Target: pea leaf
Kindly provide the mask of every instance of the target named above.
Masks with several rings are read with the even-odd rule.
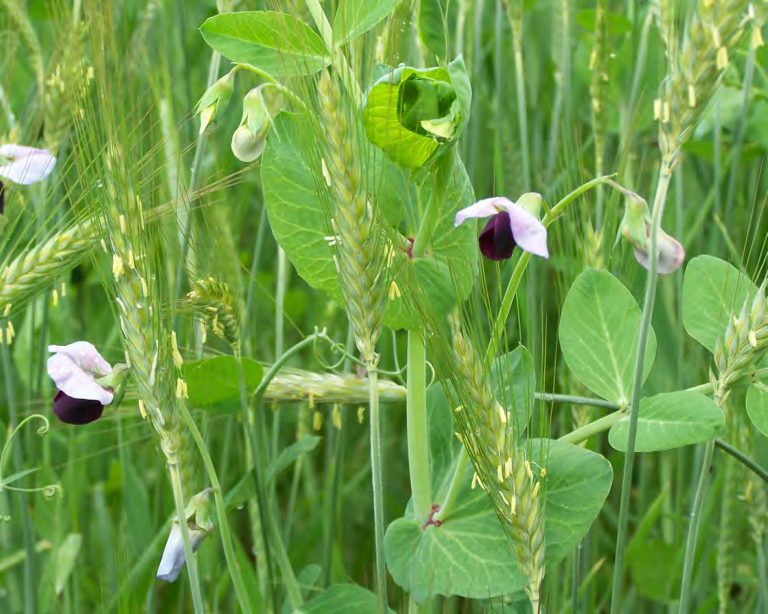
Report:
[[[389,525],[385,537],[385,553],[389,570],[396,582],[420,602],[433,595],[454,595],[482,599],[519,590],[524,586],[524,580],[518,569],[509,540],[503,530],[486,494],[480,489],[470,489],[471,468],[467,468],[455,506],[439,527],[432,525],[425,527],[409,513]],[[551,440],[530,440],[523,445],[532,461],[547,469],[545,515],[545,527],[548,565],[554,565],[571,551],[586,532],[600,510],[611,485],[612,471],[608,461],[596,453],[565,443]],[[451,429],[451,413],[444,398],[432,388],[429,396],[430,438],[438,438],[445,448],[445,432]],[[434,499],[439,503],[443,502],[455,465],[441,462],[431,466],[442,470],[442,475],[433,476]],[[447,427],[434,426],[433,421],[444,421]]]
[[[746,407],[748,415],[751,421],[761,434],[768,437],[768,389],[763,383],[756,383],[749,386],[746,398]]]
[[[56,561],[54,583],[56,596],[60,595],[64,589],[73,569],[82,544],[82,535],[78,533],[70,533],[64,540],[59,547],[56,553]]]
[[[302,605],[299,611],[303,614],[325,614],[331,612],[335,614],[361,614],[365,612],[374,612],[377,608],[377,598],[373,593],[357,584],[334,584]]]
[[[666,450],[711,440],[721,431],[724,425],[723,413],[712,399],[701,393],[692,391],[679,391],[671,393],[665,393],[642,399],[639,407],[636,452],[648,452]],[[629,416],[625,416],[609,430],[609,442],[617,450],[626,451],[629,426]]]
[[[310,159],[307,152],[316,151],[312,127],[303,116],[284,113],[276,118],[262,161],[261,176],[270,224],[277,240],[283,248],[300,276],[313,287],[327,292],[337,299],[341,299],[338,275],[333,259],[335,247],[329,244],[328,237],[333,235],[330,219],[334,213],[334,205],[321,172],[321,162]],[[445,204],[437,223],[427,255],[419,258],[408,258],[405,249],[394,248],[391,269],[396,286],[410,289],[401,295],[416,296],[409,305],[394,293],[386,308],[385,323],[392,328],[416,327],[415,310],[428,308],[442,314],[471,291],[477,264],[477,256],[472,229],[467,227],[454,228],[453,219],[456,210],[473,199],[472,189],[464,166],[457,160],[446,187]],[[364,144],[368,189],[389,225],[408,236],[414,235],[433,188],[429,180],[420,188],[380,151],[368,144]]]
[[[268,11],[249,11],[225,13],[211,17],[204,22],[201,28],[202,35],[208,45],[233,62],[253,65],[276,77],[307,75],[316,73],[330,62],[329,52],[319,35],[298,19],[284,13]]]
[[[340,45],[350,41],[371,29],[388,16],[401,0],[341,0],[336,13],[333,26],[334,44]]]
[[[619,280],[606,271],[590,269],[580,274],[571,287],[565,301],[561,318],[559,336],[564,358],[569,368],[582,384],[601,397],[626,405],[631,398],[633,386],[633,374],[641,312],[633,296]],[[656,345],[655,333],[650,329],[644,366],[644,379],[649,374],[655,357]]]
[[[703,255],[693,258],[688,264],[684,275],[682,305],[683,323],[688,334],[713,353],[716,339],[723,335],[730,315],[739,312],[748,296],[754,296],[757,289],[750,279],[729,263],[709,255]]]
[[[189,401],[192,406],[209,406],[240,399],[240,378],[238,360],[233,356],[217,356],[185,363],[181,368],[188,387]],[[246,389],[251,392],[258,386],[262,377],[262,368],[260,364],[252,359],[243,358],[243,368],[245,377]]]

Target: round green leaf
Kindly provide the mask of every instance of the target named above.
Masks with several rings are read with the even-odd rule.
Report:
[[[768,437],[768,388],[762,383],[757,383],[749,386],[746,398],[746,405],[748,416],[754,425],[764,436]]]
[[[366,614],[377,611],[377,599],[375,594],[359,585],[351,584],[334,584],[302,605],[296,612],[300,614]]]
[[[636,452],[648,452],[666,450],[711,440],[720,433],[724,425],[723,413],[713,400],[701,393],[692,391],[678,391],[671,393],[665,393],[642,399],[639,408],[636,447]],[[609,430],[609,443],[617,450],[626,451],[630,417],[626,415]]]
[[[634,367],[641,314],[640,309],[631,293],[619,280],[606,271],[590,269],[580,274],[571,287],[563,306],[559,335],[563,355],[569,368],[582,384],[601,397],[624,405],[628,404],[632,396]],[[647,343],[644,367],[644,379],[649,374],[655,357],[656,345],[655,335],[651,327]]]
[[[712,353],[717,339],[723,335],[730,315],[739,312],[748,296],[754,296],[757,289],[750,279],[730,264],[718,258],[706,254],[693,258],[688,264],[684,276],[682,306],[683,324],[689,334]]]
[[[335,45],[341,45],[363,34],[375,26],[390,14],[400,0],[341,0],[334,19],[333,33]]]
[[[209,18],[202,24],[201,31],[207,44],[234,63],[253,65],[274,76],[293,76],[313,74],[320,70],[330,62],[329,53],[319,35],[299,20],[285,13],[266,11],[249,11],[220,14]]]
[[[240,378],[238,361],[234,356],[224,355],[184,363],[182,371],[188,387],[189,402],[193,407],[210,406],[240,399]],[[251,359],[242,358],[246,386],[246,390],[253,391],[261,381],[263,370],[259,363]]]
[[[525,582],[518,570],[511,545],[486,494],[480,488],[470,488],[472,469],[468,468],[455,506],[440,527],[430,525],[425,528],[409,513],[389,525],[385,538],[385,553],[389,570],[396,582],[420,602],[432,595],[457,595],[480,599],[521,590]],[[608,461],[598,454],[567,443],[551,440],[530,440],[523,444],[531,461],[548,470],[543,484],[545,496],[545,530],[548,565],[554,565],[571,551],[582,538],[598,514],[610,489],[613,472]],[[452,430],[452,416],[442,392],[434,386],[429,393],[430,449],[457,447],[456,443],[445,439]],[[433,499],[439,504],[444,498],[456,464],[441,460],[432,463]]]

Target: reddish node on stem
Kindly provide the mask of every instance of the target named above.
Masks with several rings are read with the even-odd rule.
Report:
[[[436,527],[440,527],[443,523],[443,520],[438,520],[434,518],[435,514],[440,510],[440,505],[435,503],[431,506],[431,510],[429,515],[427,519],[422,527],[422,530],[426,530],[427,527],[431,525]]]

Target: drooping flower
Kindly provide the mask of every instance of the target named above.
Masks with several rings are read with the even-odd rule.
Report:
[[[456,214],[455,221],[456,227],[471,218],[482,218],[491,217],[479,236],[479,246],[483,255],[492,260],[503,260],[511,257],[516,246],[530,253],[548,259],[547,230],[537,216],[542,197],[536,193],[525,193],[515,202],[503,197],[493,197],[481,200],[461,210]]]
[[[216,118],[220,109],[223,109],[228,103],[234,88],[234,76],[235,72],[234,69],[219,79],[206,91],[198,102],[196,108],[196,114],[200,114],[200,126],[199,133],[203,134],[206,129]]]
[[[0,176],[16,184],[27,185],[42,181],[51,173],[56,163],[56,158],[47,150],[12,144],[0,145]]]
[[[186,508],[184,521],[187,525],[192,551],[196,552],[204,538],[213,530],[213,523],[211,519],[210,500],[210,489],[205,489],[191,498]],[[177,579],[186,561],[183,545],[183,539],[179,519],[175,518],[172,525],[156,575],[157,579],[173,582]]]
[[[259,158],[263,152],[266,145],[266,139],[272,124],[273,117],[279,113],[285,103],[282,94],[274,84],[266,83],[250,90],[243,99],[243,112],[240,125],[233,134],[231,145],[232,152],[241,162],[252,162]]]
[[[61,421],[70,424],[87,424],[101,417],[104,406],[113,402],[114,394],[105,381],[111,375],[122,370],[112,368],[91,343],[83,341],[78,341],[65,346],[51,345],[47,349],[54,354],[47,359],[47,373],[54,382],[58,390],[54,398],[53,411]]]
[[[638,263],[645,268],[649,269],[650,249],[650,232],[651,228],[650,215],[646,201],[634,193],[624,190],[627,197],[624,217],[621,227],[621,234],[632,245],[635,257]],[[659,228],[657,236],[658,251],[657,272],[661,275],[670,274],[679,268],[685,259],[685,251],[680,242]]]

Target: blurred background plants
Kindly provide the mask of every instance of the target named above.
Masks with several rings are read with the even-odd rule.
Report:
[[[379,422],[383,477],[381,512],[387,525],[388,605],[396,611],[530,611],[529,601],[550,612],[608,610],[631,612],[677,610],[685,559],[693,566],[686,611],[764,611],[768,606],[765,553],[768,397],[764,367],[765,313],[753,305],[765,273],[766,53],[762,40],[764,2],[511,0],[363,2],[114,0],[107,2],[0,2],[0,142],[47,147],[59,160],[47,182],[27,187],[4,184],[5,211],[0,218],[3,422],[10,442],[0,473],[0,603],[4,611],[142,611],[233,610],[375,611],[377,585],[369,426]],[[590,379],[573,316],[595,307],[567,291],[579,288],[640,317],[645,274],[621,235],[626,193],[600,182],[576,199],[549,229],[549,261],[480,262],[470,229],[452,229],[455,211],[482,197],[538,191],[550,207],[583,184],[606,174],[652,203],[661,162],[671,168],[662,227],[684,245],[689,270],[659,278],[650,343],[657,351],[642,392],[651,400],[696,386],[693,406],[711,392],[727,417],[690,441],[664,433],[668,450],[638,455],[629,495],[628,532],[621,530],[621,479],[627,431],[590,427],[612,408],[620,419],[632,400]],[[458,114],[456,135],[443,124],[419,124],[420,137],[449,151],[426,170],[405,171],[383,157],[359,106],[374,100],[372,85],[389,87],[386,66],[446,67],[424,76],[459,88],[461,70],[471,84],[471,111]],[[90,426],[78,428],[55,421],[50,410],[54,389],[45,374],[46,346],[82,339],[93,342],[110,363],[129,362],[134,372],[121,403]],[[508,541],[497,513],[527,481],[521,514],[535,526],[540,495],[565,509],[567,548],[551,537],[540,598],[526,592]],[[154,577],[176,508],[165,464],[178,467],[184,501],[218,481],[208,512],[215,526],[196,554],[197,580],[163,584]],[[207,18],[232,11],[278,11],[254,57],[220,57],[222,31]],[[496,477],[497,464],[478,470],[508,422],[515,425],[503,448],[519,455],[511,482],[491,504],[481,490]],[[456,495],[453,514],[482,519],[463,530],[428,507]],[[429,437],[428,471],[420,475],[406,427]],[[701,492],[696,556],[685,556],[688,516]],[[499,329],[494,329],[510,277],[525,272]],[[410,249],[445,265],[434,274],[410,267]],[[417,239],[431,202],[441,205],[433,237]],[[418,541],[425,520],[443,522],[444,541]],[[714,447],[714,434],[753,463],[752,472]],[[623,573],[614,574],[616,533],[627,536]],[[696,487],[712,453],[716,462],[707,496]],[[481,424],[452,410],[468,405],[488,409]],[[33,413],[51,418],[51,428],[39,437],[35,419],[12,431]],[[407,401],[405,384],[417,378],[433,385]],[[409,504],[412,485],[420,482],[433,497]],[[632,355],[638,324],[616,345]],[[312,258],[316,238],[331,244],[325,260]],[[482,361],[489,338],[502,361]],[[548,484],[536,461],[564,480]],[[459,439],[469,448],[474,474],[458,450]],[[646,442],[665,438],[640,432],[638,452]],[[450,327],[439,318],[459,305]],[[409,409],[424,407],[420,425]],[[143,421],[139,401],[157,430]]]

